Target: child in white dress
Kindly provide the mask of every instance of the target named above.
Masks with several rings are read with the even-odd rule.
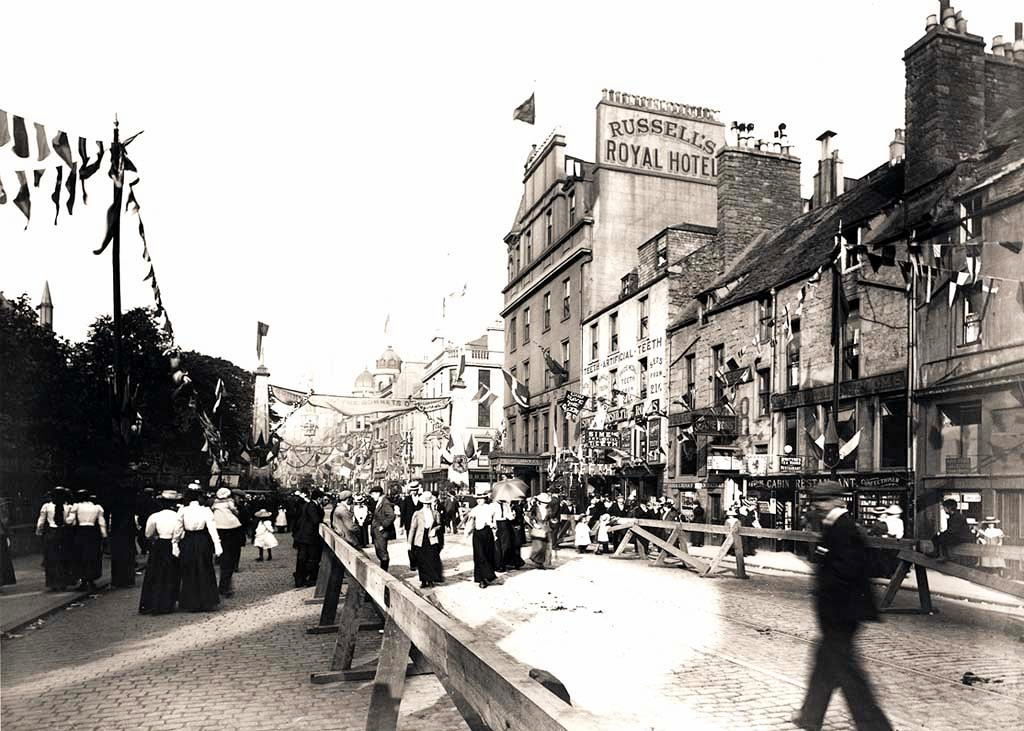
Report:
[[[575,532],[574,543],[579,554],[585,553],[591,542],[591,532],[586,520],[587,516],[583,513],[577,520],[575,528]]]
[[[274,529],[269,519],[272,515],[266,510],[261,510],[255,513],[255,517],[259,519],[256,527],[254,544],[259,551],[259,555],[256,561],[263,561],[263,550],[267,548],[267,561],[272,560],[272,549],[280,545],[274,534]]]
[[[600,516],[597,528],[597,539],[598,545],[597,554],[604,554],[611,553],[609,529],[611,517],[609,513],[604,513]]]

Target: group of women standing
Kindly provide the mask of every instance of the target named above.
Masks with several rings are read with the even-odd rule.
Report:
[[[203,496],[202,490],[191,488],[186,491],[184,501],[175,491],[165,491],[158,497],[159,510],[148,517],[144,535],[151,541],[148,561],[141,593],[139,611],[144,614],[159,614],[173,612],[176,606],[183,611],[197,612],[215,610],[219,604],[220,594],[214,570],[214,558],[222,556],[222,548],[213,511],[202,504]]]
[[[59,486],[54,488],[49,498],[41,507],[36,527],[36,533],[44,538],[44,566],[46,587],[52,591],[63,591],[69,586],[75,586],[79,589],[95,589],[95,582],[102,576],[102,540],[107,537],[107,526],[104,508],[96,502],[96,497],[80,489],[73,500],[68,488]]]

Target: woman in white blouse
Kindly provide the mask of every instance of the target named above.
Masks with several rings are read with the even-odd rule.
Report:
[[[73,556],[74,521],[75,517],[70,492],[62,486],[58,486],[53,489],[50,499],[41,506],[36,529],[36,534],[43,537],[45,546],[44,558],[45,582],[50,591],[64,591],[67,585],[74,581],[75,567]]]
[[[202,494],[201,490],[189,488],[186,493],[186,505],[178,510],[178,533],[174,540],[180,555],[180,565],[181,581],[179,599],[179,608],[189,612],[210,611],[218,607],[220,597],[214,569],[214,557],[220,557],[222,549],[212,511],[201,504]]]
[[[149,542],[149,556],[141,592],[139,608],[140,614],[161,614],[173,612],[178,599],[181,583],[177,541],[180,522],[177,507],[179,496],[175,491],[169,490],[161,493],[158,499],[159,510],[148,517],[145,528],[145,535]]]
[[[465,533],[472,538],[474,569],[474,579],[482,589],[496,580],[495,568],[496,562],[495,532],[497,520],[495,506],[491,503],[487,488],[478,489],[475,497],[477,505],[469,513],[466,520]]]

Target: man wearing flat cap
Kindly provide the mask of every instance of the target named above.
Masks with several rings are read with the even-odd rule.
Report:
[[[870,729],[874,731],[891,731],[891,726],[876,700],[853,649],[853,638],[861,622],[880,618],[869,580],[868,555],[864,540],[846,506],[843,487],[838,482],[828,481],[815,486],[812,493],[813,510],[821,517],[822,540],[815,550],[817,565],[815,585],[815,607],[821,631],[808,689],[802,708],[792,720],[799,728],[820,730],[832,693],[837,687],[842,689],[857,729]]]
[[[353,496],[351,490],[343,490],[339,493],[337,503],[332,513],[331,520],[332,528],[342,536],[345,541],[354,546],[359,546],[359,533],[353,513]]]

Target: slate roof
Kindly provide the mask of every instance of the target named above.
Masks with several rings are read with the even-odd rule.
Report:
[[[871,172],[855,187],[825,206],[801,215],[785,226],[766,235],[759,245],[750,248],[728,275],[720,279],[701,294],[706,294],[740,280],[725,296],[717,300],[713,309],[722,309],[748,300],[775,287],[810,275],[820,267],[830,263],[834,240],[841,221],[844,228],[877,217],[883,210],[893,208],[899,201],[904,186],[904,167],[902,163],[894,166],[884,165]]]

